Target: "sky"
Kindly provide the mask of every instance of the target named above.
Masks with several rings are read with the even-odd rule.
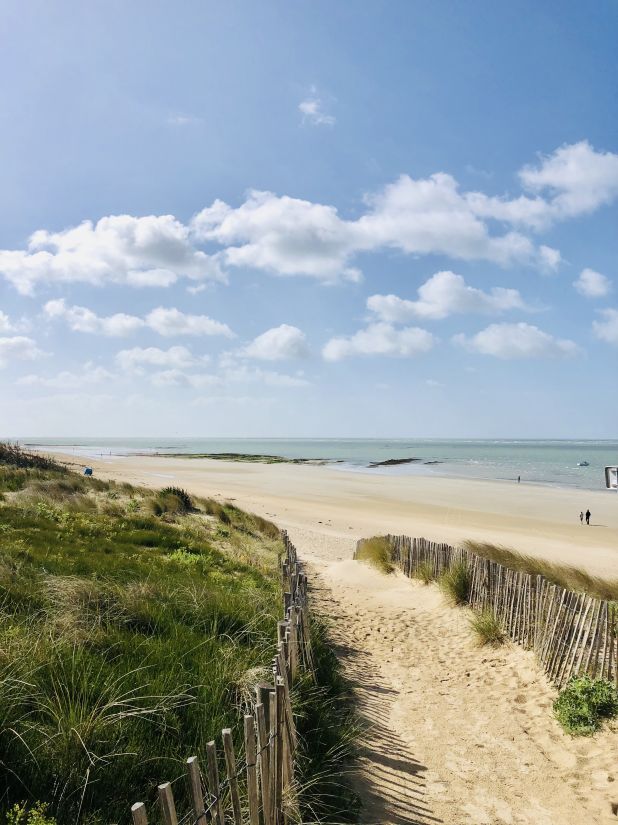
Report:
[[[618,6],[611,0],[594,3],[358,0],[94,1],[3,0],[0,17],[0,289],[0,435],[8,436],[615,438],[618,419],[618,52]]]

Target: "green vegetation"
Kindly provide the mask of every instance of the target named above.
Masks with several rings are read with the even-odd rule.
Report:
[[[300,821],[304,823],[353,823],[358,821],[360,803],[342,770],[354,755],[359,726],[352,707],[351,689],[341,672],[341,666],[327,640],[327,626],[315,616],[311,618],[311,642],[316,674],[315,682],[308,675],[302,676],[295,689],[294,703],[297,728],[300,743],[299,772]]]
[[[571,566],[549,562],[519,553],[513,549],[487,543],[472,541],[467,541],[463,544],[470,552],[497,562],[509,568],[535,575],[540,574],[550,581],[568,590],[583,592],[600,599],[610,601],[618,600],[618,580],[612,581],[593,576],[585,571]]]
[[[5,450],[0,468],[0,483],[5,494],[0,502],[0,760],[4,768],[0,781],[0,820],[17,825],[127,822],[130,804],[139,798],[153,798],[156,783],[182,775],[185,757],[195,752],[205,765],[204,743],[219,736],[222,727],[232,727],[236,742],[242,741],[239,709],[247,684],[253,684],[270,662],[281,605],[276,560],[282,548],[276,527],[262,519],[210,500],[196,500],[190,513],[169,508],[154,516],[152,505],[162,494],[80,476],[55,467],[25,466],[21,456]],[[179,809],[187,810],[182,784],[178,784]],[[164,494],[183,500],[176,491]]]
[[[610,682],[603,680],[593,680],[587,676],[572,678],[567,684],[554,703],[553,707],[556,717],[566,732],[572,735],[590,735],[600,729],[604,720],[614,718],[618,713],[618,690]]]
[[[480,646],[488,645],[495,647],[501,645],[506,640],[506,635],[502,624],[491,609],[487,608],[479,613],[474,612],[470,618],[470,625],[472,629],[477,635]]]
[[[263,454],[227,453],[167,453],[158,455],[176,458],[195,459],[208,459],[230,461],[255,463],[276,464],[282,463],[291,464],[316,463],[325,463],[327,460],[317,459],[295,458],[287,458],[282,456]]]
[[[26,469],[49,470],[59,473],[65,473],[68,471],[60,464],[49,457],[25,451],[21,449],[18,445],[5,442],[0,442],[0,465],[5,465],[17,468]]]
[[[357,550],[356,559],[367,562],[385,574],[389,574],[393,572],[395,568],[391,561],[392,557],[390,543],[386,537],[375,537],[362,541]]]
[[[34,803],[31,807],[24,803],[22,804],[16,804],[7,812],[6,819],[6,825],[56,825],[56,820],[47,816],[47,810],[48,806],[43,803]]]
[[[430,584],[434,579],[433,567],[430,562],[426,561],[420,563],[413,572],[413,577],[419,579],[426,585]]]
[[[471,583],[469,570],[467,564],[463,561],[453,563],[438,579],[438,583],[445,594],[455,605],[462,605],[467,603],[469,599],[470,587]]]

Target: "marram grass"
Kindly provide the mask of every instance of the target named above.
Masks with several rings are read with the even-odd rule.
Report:
[[[241,716],[238,707],[247,673],[270,664],[281,605],[276,563],[282,548],[275,526],[225,504],[195,502],[195,512],[151,514],[149,504],[158,494],[34,465],[12,450],[0,454],[0,480],[5,497],[0,503],[0,710],[0,820],[26,825],[128,822],[130,804],[140,798],[154,799],[157,782],[181,775],[185,758],[195,753],[205,762],[204,743],[219,737],[222,727],[232,727],[237,744],[241,744]],[[180,809],[189,810],[180,782],[177,795]]]
[[[471,580],[469,568],[464,561],[454,563],[439,577],[438,582],[439,586],[450,601],[456,605],[463,605],[468,603],[469,599]]]
[[[496,647],[504,643],[506,639],[506,634],[502,624],[491,609],[488,608],[479,612],[473,612],[470,618],[470,627],[476,635],[480,646],[489,646]]]
[[[395,568],[391,560],[391,549],[389,541],[386,537],[375,537],[363,541],[358,548],[356,555],[357,559],[368,563],[384,573],[389,574],[393,572]]]

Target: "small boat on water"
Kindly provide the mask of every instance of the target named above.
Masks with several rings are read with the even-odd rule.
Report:
[[[589,462],[584,460],[585,461],[578,462],[577,466],[580,467],[585,467],[589,466]]]

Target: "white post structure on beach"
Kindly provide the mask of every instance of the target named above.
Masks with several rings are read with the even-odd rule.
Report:
[[[605,466],[605,481],[607,489],[614,489],[618,492],[618,466]]]

